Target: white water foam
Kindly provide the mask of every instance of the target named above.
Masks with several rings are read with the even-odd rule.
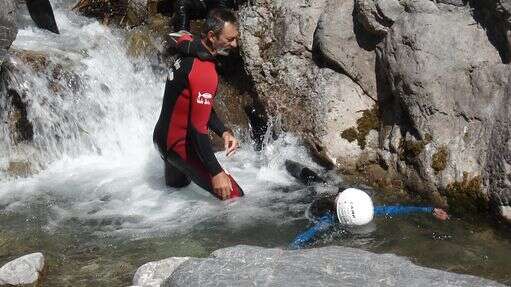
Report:
[[[275,142],[269,142],[261,152],[255,152],[247,141],[237,153],[228,159],[221,153],[217,154],[221,163],[239,182],[247,194],[244,198],[230,202],[220,202],[195,185],[178,190],[164,186],[163,164],[152,144],[152,131],[160,110],[164,82],[160,76],[154,74],[147,61],[140,60],[135,63],[127,57],[123,42],[123,33],[101,25],[93,20],[78,16],[64,8],[58,8],[54,10],[62,35],[57,35],[29,26],[21,29],[13,49],[38,51],[49,55],[51,61],[64,65],[79,75],[82,88],[78,93],[67,86],[59,97],[48,89],[48,79],[19,64],[27,72],[20,80],[30,98],[27,105],[27,114],[34,127],[34,139],[36,151],[32,150],[32,160],[40,162],[44,169],[33,177],[4,180],[0,182],[0,210],[5,213],[30,214],[32,205],[42,203],[44,211],[38,216],[43,216],[44,227],[51,232],[70,222],[76,222],[92,233],[108,236],[119,234],[142,236],[187,230],[206,220],[217,219],[234,228],[259,220],[279,222],[296,219],[286,214],[295,210],[302,212],[305,208],[300,199],[310,193],[285,172],[284,161],[290,159],[318,168],[307,155],[305,148],[292,135],[283,135]],[[4,159],[26,151],[4,146]],[[285,193],[279,190],[292,185],[298,186],[294,191]]]

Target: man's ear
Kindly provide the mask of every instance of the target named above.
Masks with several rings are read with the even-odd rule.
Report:
[[[209,31],[207,34],[207,40],[211,43],[213,43],[213,41],[216,41],[216,36],[214,32],[213,31]]]

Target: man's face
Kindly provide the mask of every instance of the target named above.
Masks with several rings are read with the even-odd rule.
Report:
[[[217,37],[214,33],[210,32],[209,39],[216,54],[224,56],[227,56],[231,50],[237,47],[237,41],[239,34],[237,26],[229,22],[226,22],[222,31]]]

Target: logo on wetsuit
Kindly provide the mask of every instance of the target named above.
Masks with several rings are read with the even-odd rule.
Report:
[[[207,105],[211,105],[211,104],[210,100],[214,97],[209,93],[203,93],[199,92],[197,99],[197,103]]]

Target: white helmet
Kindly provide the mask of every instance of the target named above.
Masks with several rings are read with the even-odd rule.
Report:
[[[337,195],[336,200],[336,207],[337,215],[338,219],[341,224],[350,225],[364,225],[372,221],[374,213],[373,204],[371,199],[368,194],[361,190],[354,188],[348,188]]]

